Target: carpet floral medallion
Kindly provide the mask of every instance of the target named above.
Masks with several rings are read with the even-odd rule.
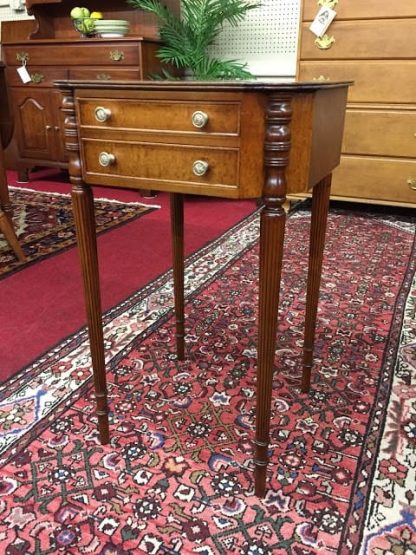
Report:
[[[13,218],[16,232],[27,259],[24,264],[19,263],[4,237],[0,234],[0,279],[34,262],[58,253],[74,245],[76,241],[70,195],[56,193],[35,191],[30,189],[9,187],[10,198],[14,213]],[[127,203],[104,199],[95,199],[95,206],[97,229],[97,233],[101,233],[133,220],[157,208],[157,206],[150,206],[139,203]]]
[[[266,497],[262,501],[253,495],[253,443],[255,417],[257,309],[258,213],[251,216],[188,259],[186,267],[186,361],[178,362],[174,351],[173,289],[169,272],[104,314],[111,422],[111,443],[102,447],[98,440],[88,342],[85,328],[69,337],[0,387],[0,552],[11,555],[82,554],[107,555],[164,554],[312,555],[339,554],[409,555],[416,552],[416,335],[415,228],[410,217],[332,209],[329,218],[316,337],[312,393],[300,394],[300,372],[308,242],[309,213],[303,209],[288,218],[272,411],[270,457]]]

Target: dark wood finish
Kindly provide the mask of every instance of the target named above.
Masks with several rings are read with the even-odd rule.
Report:
[[[100,437],[107,442],[108,434],[104,357],[100,315],[98,273],[92,205],[87,191],[92,184],[141,188],[143,179],[150,181],[158,189],[172,193],[171,200],[178,357],[183,358],[183,303],[183,193],[196,192],[205,195],[235,198],[263,198],[260,237],[259,321],[255,453],[255,493],[261,497],[265,495],[270,427],[270,416],[285,219],[284,203],[288,192],[300,192],[318,183],[313,205],[311,240],[310,284],[308,290],[305,354],[307,380],[312,362],[313,342],[330,182],[330,174],[339,161],[348,83],[303,83],[271,84],[256,82],[138,82],[110,84],[76,81],[58,82],[65,100],[62,109],[65,116],[70,178],[73,184],[77,232],[81,254],[98,408]],[[192,111],[183,110],[182,117],[161,129],[159,113],[162,103],[170,114],[186,103],[213,116],[212,127],[198,129],[188,126]],[[91,114],[96,106],[111,107],[111,115],[105,124],[94,124]],[[209,164],[206,174],[198,176],[192,174],[190,151]],[[229,121],[216,120],[214,115],[231,106],[239,116],[229,133]],[[163,154],[156,169],[146,163],[146,155],[153,147]],[[110,155],[112,162],[104,167],[96,160],[103,151]],[[148,119],[143,123],[136,113],[144,114],[143,103],[149,106]],[[218,159],[218,151],[234,152],[230,159]],[[232,170],[221,166],[231,161]],[[233,183],[228,183],[231,170]],[[123,105],[123,114],[117,110]]]
[[[97,38],[82,38],[74,28],[69,13],[76,3],[59,0],[29,0],[26,5],[28,13],[34,16],[34,21],[1,22],[3,58],[7,67],[6,75],[10,99],[13,107],[15,123],[15,134],[7,154],[8,167],[17,169],[19,182],[27,182],[30,169],[36,166],[67,168],[68,163],[64,149],[64,132],[59,108],[62,101],[59,91],[53,90],[53,80],[68,79],[93,79],[104,81],[112,80],[147,79],[151,75],[160,71],[161,65],[156,55],[159,46],[158,35],[158,23],[154,17],[123,2],[112,0],[101,0],[100,9],[108,19],[126,19],[130,21],[129,34],[122,38],[111,39]],[[26,67],[33,80],[26,84],[22,82],[16,70],[21,64],[21,54],[26,55]],[[179,11],[179,0],[165,0],[166,5],[175,10]]]
[[[4,235],[6,239],[19,261],[23,262],[26,258],[17,238],[12,219],[13,211],[12,206],[10,202],[5,164],[3,147],[6,147],[11,137],[12,123],[11,114],[8,105],[7,92],[4,77],[4,64],[0,61],[0,97],[2,100],[0,107],[0,230]]]

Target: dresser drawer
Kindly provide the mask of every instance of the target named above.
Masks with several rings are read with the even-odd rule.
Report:
[[[392,20],[384,19],[379,20],[343,21],[334,21],[326,33],[335,38],[335,42],[329,49],[319,49],[315,43],[316,36],[309,29],[309,23],[302,24],[302,39],[300,56],[302,60],[319,59],[325,60],[332,59],[354,59],[416,58],[416,19],[396,19]]]
[[[108,67],[80,68],[69,68],[69,79],[92,80],[110,81],[111,80],[136,80],[141,78],[141,72],[139,68],[123,69]]]
[[[119,184],[127,183],[131,180],[141,189],[145,183],[148,187],[162,190],[171,183],[210,186],[223,186],[234,189],[238,189],[239,161],[239,149],[207,148],[192,146],[152,143],[117,142],[93,140],[82,140],[81,149],[84,162],[84,178],[87,182],[94,183],[94,178],[99,177],[101,183],[113,183],[105,178],[114,176]],[[198,176],[193,172],[194,162],[201,161],[208,163],[208,168],[205,175]],[[100,165],[99,159],[102,152],[114,155],[115,159],[113,163],[106,167]]]
[[[171,132],[228,135],[238,135],[240,131],[240,103],[226,103],[204,102],[200,103],[195,101],[181,102],[158,100],[148,100],[144,101],[124,99],[118,100],[100,100],[98,104],[95,99],[81,99],[78,105],[80,126],[89,126],[118,129],[122,128],[140,131],[166,131]],[[109,111],[109,118],[101,124],[96,118],[96,110],[99,105]],[[199,111],[208,116],[206,124],[200,128],[194,126],[193,121]]]
[[[414,3],[408,0],[397,0],[393,2],[389,2],[378,0],[342,0],[333,8],[337,13],[336,19],[339,20],[344,18],[351,19],[379,18],[381,17],[386,18],[415,17],[415,8]],[[317,0],[304,0],[303,5],[303,20],[307,20],[312,21],[315,17],[320,7]],[[382,2],[382,8],[379,6]]]
[[[355,109],[348,109],[346,115],[343,145],[342,149],[344,153],[416,158],[416,110],[388,110],[366,109],[362,107]]]
[[[55,80],[62,79],[66,79],[68,75],[68,71],[61,67],[48,67],[28,66],[27,68],[32,81],[27,83],[23,83],[18,73],[16,67],[6,68],[7,83],[11,86],[16,87],[21,86],[26,87],[30,86],[37,87],[52,87]]]
[[[336,81],[341,80],[354,80],[354,85],[350,87],[348,97],[350,102],[374,102],[397,103],[414,103],[416,86],[416,61],[399,61],[395,60],[381,61],[329,61],[301,61],[299,68],[299,80],[311,80],[322,78]]]
[[[412,203],[416,205],[416,192],[409,187],[408,180],[416,178],[416,161],[410,160],[401,160],[389,158],[380,158],[352,156],[343,156],[339,167],[335,170],[333,175],[332,194],[338,196],[361,198],[367,200],[383,201],[387,203]]]
[[[93,65],[91,66],[133,65],[138,66],[140,62],[140,51],[141,45],[138,43],[130,43],[126,44],[121,41],[107,41],[104,43],[89,41],[88,46],[81,41],[68,44],[29,45],[25,44],[18,46],[5,46],[4,51],[5,61],[7,65],[21,65],[21,61],[22,54],[26,55],[27,65],[29,68],[33,65],[41,66],[62,65],[63,63],[67,66],[74,66]]]

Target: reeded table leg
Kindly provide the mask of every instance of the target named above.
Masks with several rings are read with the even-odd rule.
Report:
[[[318,183],[313,189],[309,257],[306,306],[305,331],[303,354],[303,362],[302,383],[301,388],[302,392],[309,392],[310,388],[311,375],[311,371],[313,363],[313,353],[315,333],[317,310],[321,277],[326,228],[330,197],[331,179],[333,176],[329,175]]]
[[[183,194],[177,193],[170,193],[171,220],[172,249],[173,257],[173,269],[174,287],[175,307],[176,329],[176,342],[177,356],[179,360],[184,360],[184,266],[184,226],[183,203]]]
[[[94,376],[94,382],[97,407],[98,426],[101,444],[109,443],[109,434],[107,392],[102,321],[97,251],[95,218],[93,196],[90,187],[81,183],[73,184],[72,196],[74,215],[83,279],[91,353]]]

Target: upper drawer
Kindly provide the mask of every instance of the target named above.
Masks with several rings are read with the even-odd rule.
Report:
[[[408,0],[397,0],[392,2],[377,0],[339,0],[334,9],[337,13],[337,20],[345,18],[351,19],[374,18],[415,17],[415,6],[413,2]],[[320,7],[317,0],[304,0],[303,16],[303,20],[313,20]]]
[[[83,44],[74,43],[70,44],[29,45],[25,44],[18,46],[4,46],[4,58],[7,65],[21,65],[21,61],[22,55],[25,55],[28,68],[33,65],[42,66],[59,65],[64,63],[66,66],[101,65],[112,65],[116,66],[121,65],[139,65],[140,61],[140,43],[131,43],[115,42],[106,41],[106,44],[94,43],[88,44],[88,48]]]
[[[416,110],[405,111],[364,109],[348,109],[346,114],[343,145],[343,152],[351,154],[377,155],[416,158]]]
[[[230,135],[238,135],[240,131],[240,102],[227,102],[223,103],[187,101],[144,100],[146,101],[124,99],[120,100],[108,99],[101,99],[99,102],[93,99],[80,99],[78,105],[80,125],[117,129],[121,128],[140,131],[156,131],[188,133],[196,133]],[[103,122],[97,120],[96,111],[99,106],[108,111],[108,119]],[[195,126],[204,118],[204,113],[207,118],[206,123],[200,127]]]
[[[7,83],[11,86],[22,86],[26,87],[30,86],[35,87],[51,87],[54,81],[60,79],[66,79],[68,75],[68,71],[64,68],[60,67],[45,67],[29,66],[28,71],[33,81],[27,83],[23,83],[15,67],[6,68]]]
[[[379,20],[369,21],[365,20],[357,21],[335,21],[330,27],[326,34],[334,37],[335,41],[329,49],[319,49],[315,43],[316,36],[309,29],[309,24],[302,24],[302,35],[300,59],[367,59],[404,58],[416,58],[416,17],[412,19]]]
[[[299,66],[299,80],[312,80],[322,78],[336,81],[343,80],[354,80],[354,85],[349,88],[349,102],[415,103],[416,79],[416,61],[345,61],[341,62],[333,61],[309,61],[301,62]]]

